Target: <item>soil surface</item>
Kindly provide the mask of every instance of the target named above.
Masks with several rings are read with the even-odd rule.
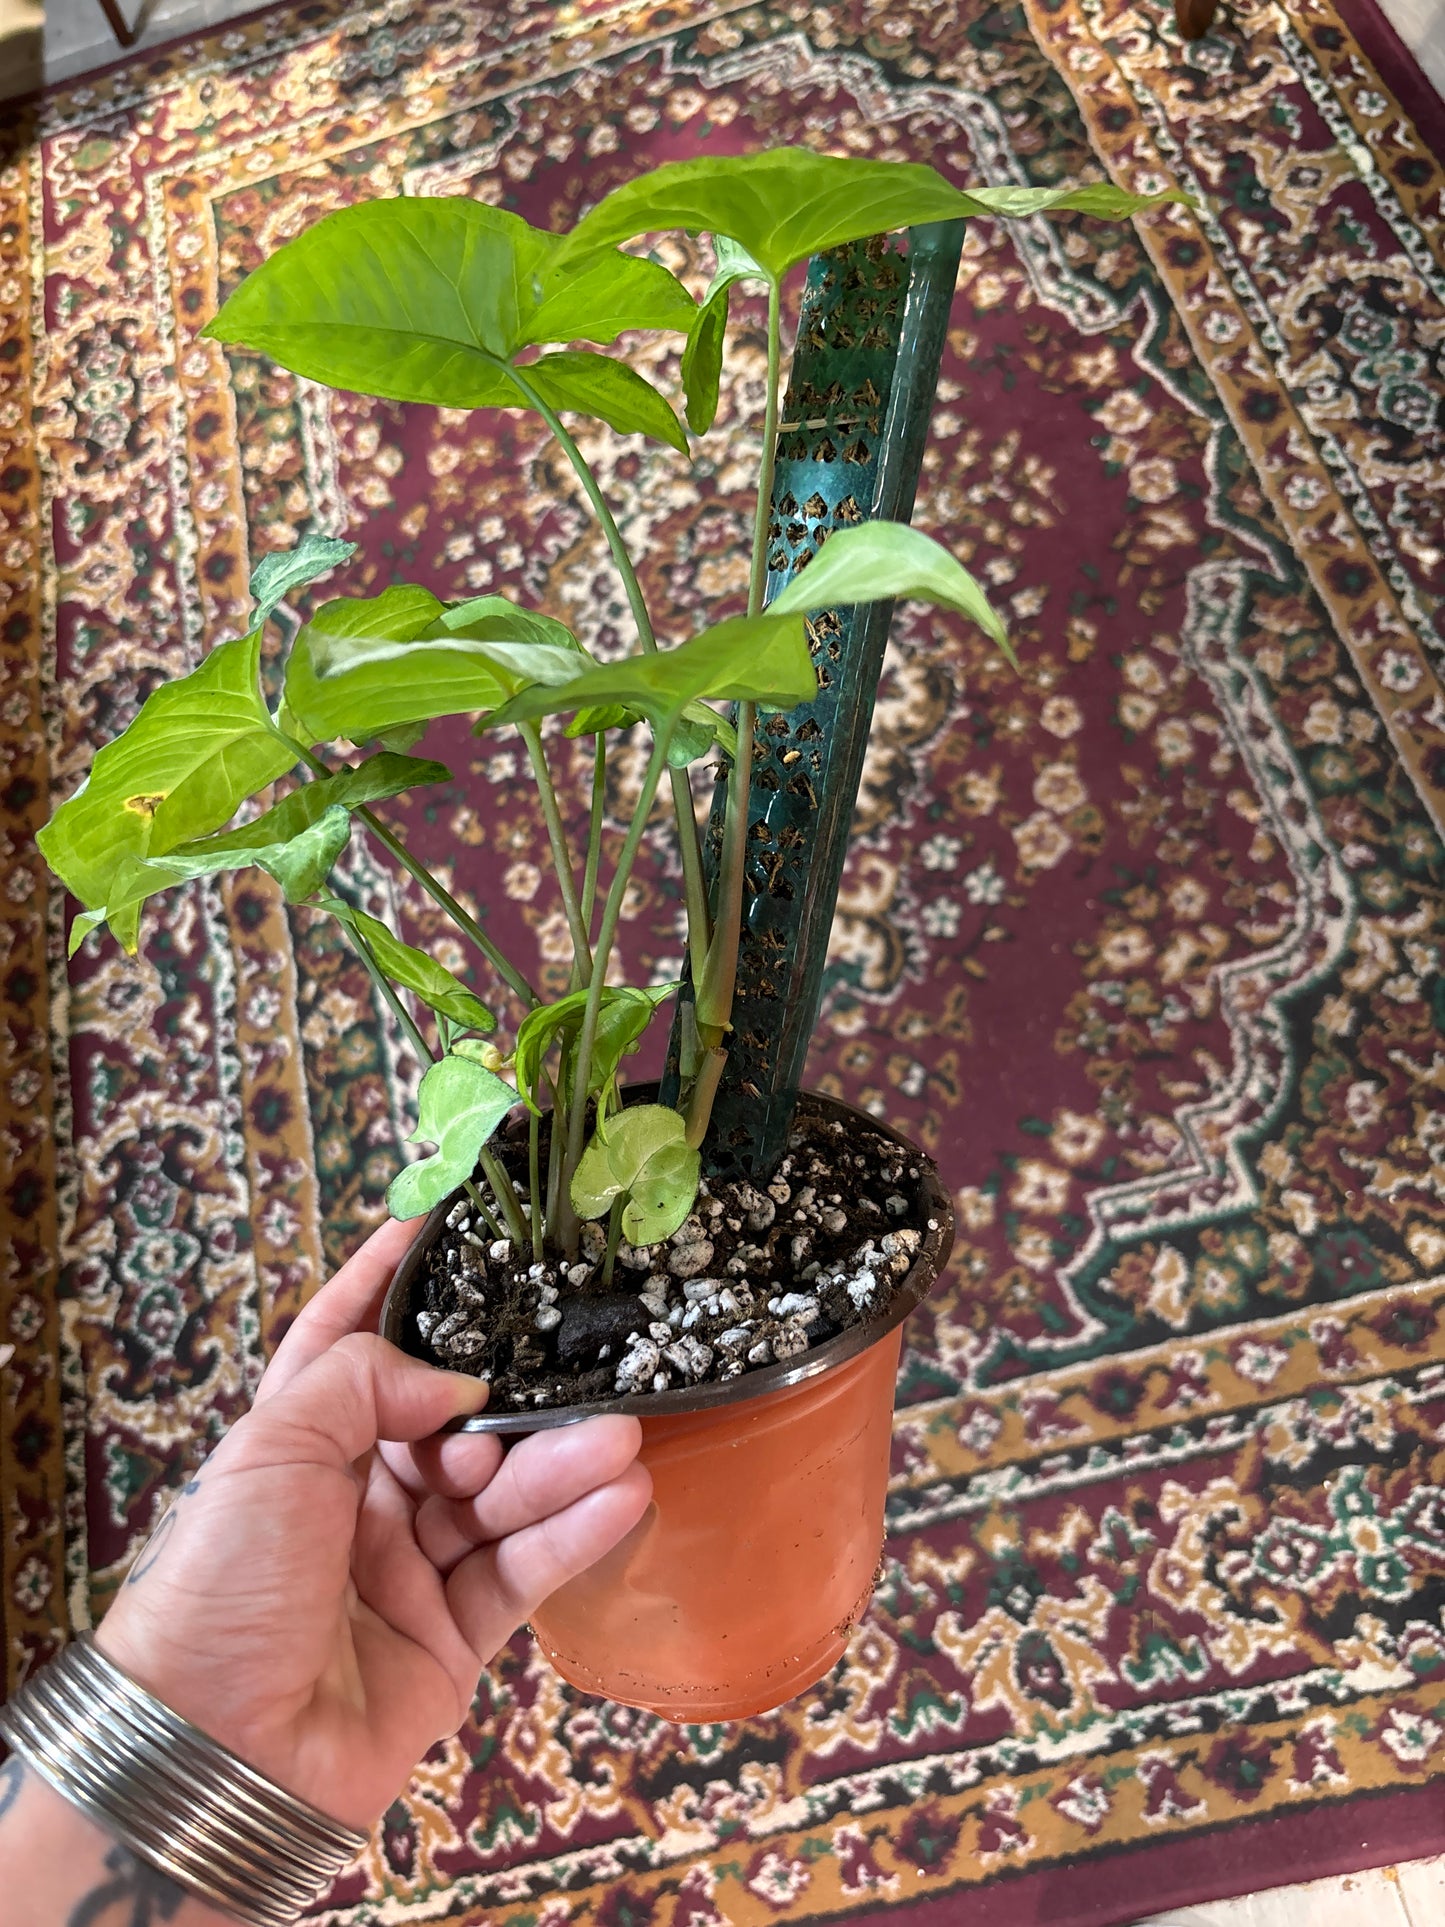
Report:
[[[582,1403],[725,1380],[798,1355],[882,1311],[910,1268],[930,1226],[920,1218],[921,1159],[880,1134],[800,1111],[797,1126],[771,1183],[703,1180],[692,1215],[668,1242],[648,1247],[620,1246],[611,1283],[603,1286],[604,1225],[585,1224],[579,1260],[539,1264],[488,1233],[466,1201],[455,1204],[418,1280],[415,1324],[423,1356],[489,1381],[493,1412]],[[525,1196],[526,1125],[494,1145],[519,1194]]]

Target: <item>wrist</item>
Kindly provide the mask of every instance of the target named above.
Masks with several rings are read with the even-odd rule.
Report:
[[[235,1722],[224,1715],[224,1702],[213,1692],[208,1698],[196,1692],[195,1668],[176,1663],[165,1638],[146,1613],[127,1612],[118,1601],[89,1636],[93,1649],[169,1710],[242,1759],[257,1771],[267,1772],[267,1761],[252,1757],[246,1736],[236,1731]]]
[[[294,1760],[273,1701],[258,1718],[255,1693],[245,1689],[251,1670],[230,1654],[222,1663],[191,1627],[177,1631],[142,1586],[133,1592],[125,1587],[89,1638],[92,1649],[181,1720],[255,1772],[302,1800],[309,1799],[309,1788],[294,1783]],[[342,1815],[330,1816],[344,1825]]]
[[[164,1921],[167,1927],[237,1927],[234,1921],[188,1893],[167,1876],[143,1862],[15,1755],[0,1770],[0,1888],[5,1893],[8,1927],[54,1927],[57,1921],[111,1917]]]
[[[258,1927],[290,1927],[364,1845],[365,1835],[344,1827],[279,1787],[163,1704],[82,1637],[39,1673],[0,1712],[0,1732],[28,1768],[114,1838],[136,1860],[168,1877],[175,1887],[212,1911]]]

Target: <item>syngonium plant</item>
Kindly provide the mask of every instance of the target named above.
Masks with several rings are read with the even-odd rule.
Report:
[[[436,1148],[397,1173],[387,1195],[394,1215],[418,1216],[464,1185],[483,1223],[535,1257],[576,1255],[582,1221],[608,1218],[607,1273],[621,1234],[642,1245],[671,1236],[691,1210],[730,1026],[742,912],[749,776],[756,711],[791,709],[817,694],[807,612],[885,598],[913,598],[968,615],[1007,653],[1006,633],[975,580],[939,543],[905,525],[881,522],[837,529],[804,572],[765,608],[769,513],[778,417],[783,286],[790,269],[821,250],[910,225],[982,214],[1020,217],[1052,208],[1122,216],[1152,201],[1109,187],[958,190],[929,167],[782,150],[665,165],[613,191],[565,236],[536,229],[516,215],[468,198],[401,198],[364,203],[327,216],[278,250],[237,288],[204,332],[332,387],[403,402],[533,411],[556,438],[600,524],[630,605],[637,646],[619,661],[596,661],[562,622],[500,593],[450,603],[418,583],[325,602],[294,636],[274,708],[260,683],[262,633],[282,600],[349,559],[354,545],[310,533],[254,570],[250,629],[150,696],[39,836],[47,861],[82,903],[70,949],[103,922],[134,953],[145,899],[198,877],[259,865],[290,900],[336,917],[423,1064],[414,1141]],[[716,417],[730,294],[741,283],[767,291],[767,371],[747,610],[660,646],[632,558],[597,480],[562,417],[583,416],[688,453],[688,438],[669,400],[623,359],[595,351],[642,330],[682,336],[681,376],[688,426],[704,435]],[[530,758],[573,949],[568,994],[546,1004],[483,928],[377,814],[374,805],[450,773],[409,753],[435,718],[473,715],[477,734],[515,727]],[[669,782],[682,868],[692,986],[678,1106],[621,1104],[618,1068],[674,989],[607,983],[624,895],[663,778]],[[525,1008],[508,1051],[492,1041],[497,1019],[461,979],[351,902],[332,872],[359,823],[447,914]],[[600,875],[608,735],[643,723],[652,743],[640,792],[606,888]],[[571,846],[541,726],[552,716],[596,743],[586,851]],[[711,755],[731,764],[715,901],[709,902],[687,766]],[[663,265],[619,245],[668,229],[712,236],[718,271],[700,304]],[[528,1185],[514,1188],[490,1143],[519,1097],[530,1113]],[[222,828],[249,802],[292,775],[298,784],[239,828]],[[432,1014],[433,1049],[406,996]],[[540,1122],[553,1117],[544,1172]]]

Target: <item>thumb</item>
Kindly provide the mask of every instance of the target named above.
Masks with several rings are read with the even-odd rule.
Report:
[[[477,1414],[487,1402],[488,1386],[470,1375],[445,1371],[413,1359],[376,1334],[351,1333],[306,1365],[288,1384],[249,1416],[252,1448],[284,1437],[294,1459],[298,1440],[305,1440],[300,1452],[308,1462],[348,1466],[382,1440],[410,1442],[432,1435],[455,1418]]]

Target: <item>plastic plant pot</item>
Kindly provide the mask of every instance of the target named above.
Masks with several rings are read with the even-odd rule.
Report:
[[[821,1678],[838,1659],[873,1590],[883,1538],[894,1394],[904,1317],[931,1291],[952,1247],[953,1219],[949,1200],[930,1161],[901,1135],[834,1099],[810,1095],[802,1101],[814,1114],[879,1133],[903,1147],[917,1170],[918,1222],[926,1229],[914,1263],[880,1314],[796,1358],[725,1382],[531,1412],[484,1413],[466,1427],[520,1436],[604,1411],[635,1413],[642,1424],[641,1458],[653,1477],[653,1500],[642,1520],[611,1554],[554,1594],[534,1615],[533,1628],[543,1652],[564,1678],[587,1692],[684,1722],[738,1719],[777,1707]],[[409,1352],[425,1355],[413,1316],[424,1256],[443,1226],[450,1198],[430,1216],[397,1273],[383,1309],[382,1332]]]

